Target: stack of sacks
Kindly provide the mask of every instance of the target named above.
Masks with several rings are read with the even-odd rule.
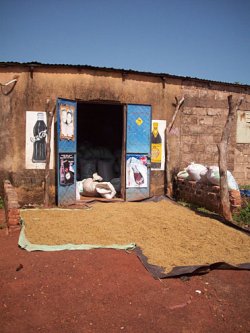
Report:
[[[93,197],[99,196],[103,197],[107,199],[111,199],[115,196],[116,192],[113,186],[110,182],[102,182],[103,179],[96,173],[94,173],[92,178],[88,178],[76,183],[82,183],[77,186],[80,190],[81,187],[82,189],[80,193],[84,196],[88,196]]]
[[[220,180],[219,167],[217,166],[212,166],[208,167],[201,164],[197,164],[193,162],[188,166],[188,167],[181,171],[177,174],[177,178],[182,179],[197,181],[204,183],[207,183],[219,186],[220,184]],[[229,190],[239,190],[239,189],[238,185],[231,172],[227,170],[227,176],[228,186]]]

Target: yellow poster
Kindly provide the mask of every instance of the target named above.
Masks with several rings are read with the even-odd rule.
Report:
[[[165,168],[165,137],[166,121],[164,120],[152,120],[151,141],[151,169],[154,170],[164,170]]]

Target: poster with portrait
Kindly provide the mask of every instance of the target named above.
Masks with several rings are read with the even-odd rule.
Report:
[[[146,188],[148,184],[147,170],[147,157],[146,155],[138,154],[127,154],[126,157],[126,188]]]
[[[152,120],[151,139],[151,170],[156,170],[160,171],[165,169],[165,136],[166,124],[166,120]]]
[[[60,116],[60,140],[68,140],[75,141],[75,130],[74,126],[75,122],[75,108],[73,105],[65,103],[66,104],[60,104],[60,110],[59,108]]]
[[[73,184],[74,184],[75,170],[75,154],[71,153],[59,153],[59,161],[60,165],[59,172],[59,179],[60,185],[65,186],[69,186]]]
[[[26,169],[45,169],[46,159],[46,154],[47,132],[47,121],[46,112],[42,111],[26,111],[26,132],[25,155],[25,163]],[[51,144],[50,165],[50,169],[53,169],[54,163],[54,122],[52,122],[51,133]]]

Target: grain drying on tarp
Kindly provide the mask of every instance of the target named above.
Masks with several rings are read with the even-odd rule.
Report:
[[[220,261],[235,264],[250,262],[250,238],[246,234],[229,227],[214,219],[200,216],[187,208],[165,201],[160,202],[132,203],[127,202],[121,203],[96,203],[89,209],[73,209],[69,210],[55,209],[48,209],[22,210],[21,214],[26,226],[26,236],[30,242],[35,244],[58,245],[67,243],[76,244],[91,244],[102,245],[135,243],[142,248],[143,252],[148,258],[150,263],[164,267],[167,272],[175,266],[198,265],[209,264]]]

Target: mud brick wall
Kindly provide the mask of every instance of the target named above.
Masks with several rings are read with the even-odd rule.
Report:
[[[210,166],[218,164],[218,151],[217,144],[220,142],[222,133],[228,114],[228,105],[227,98],[229,94],[233,94],[233,97],[236,101],[240,96],[244,95],[244,101],[239,109],[242,111],[250,111],[250,101],[249,97],[243,94],[238,94],[231,92],[220,90],[216,90],[211,87],[187,85],[183,87],[183,94],[185,98],[184,106],[180,116],[180,170],[188,166],[192,161]],[[236,143],[237,122],[236,117],[234,121],[228,148],[227,161],[228,168],[233,174],[235,178],[240,185],[250,184],[250,144]]]
[[[235,149],[234,170],[234,177],[238,180],[241,185],[250,185],[250,144],[236,144]]]
[[[6,222],[8,227],[14,227],[19,225],[20,219],[20,212],[17,194],[14,188],[8,180],[7,180],[5,181],[4,182],[4,196],[5,216]]]
[[[205,184],[194,181],[190,181],[181,179],[176,179],[176,196],[177,200],[182,200],[186,202],[200,206],[217,213],[221,213],[220,200],[220,187],[215,185]],[[233,190],[229,192],[231,206],[231,210],[234,211],[241,207],[241,200],[240,191]]]
[[[45,175],[44,170],[31,170],[28,169],[17,172],[10,172],[8,178],[15,188],[18,198],[19,202],[21,206],[28,204],[42,204],[44,200],[44,185]],[[50,202],[55,204],[55,194],[54,188],[50,188]],[[55,170],[50,170],[50,183],[53,184],[55,183]]]

